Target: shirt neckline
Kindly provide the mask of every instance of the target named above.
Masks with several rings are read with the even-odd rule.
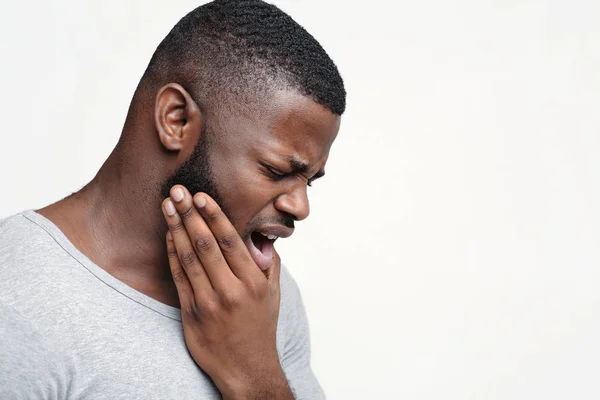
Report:
[[[54,239],[60,247],[84,268],[98,279],[104,284],[110,287],[120,294],[137,303],[165,317],[176,320],[181,321],[181,313],[180,309],[165,304],[131,287],[113,276],[90,260],[87,256],[77,249],[61,230],[51,221],[42,215],[31,209],[22,212],[21,215],[40,227]]]

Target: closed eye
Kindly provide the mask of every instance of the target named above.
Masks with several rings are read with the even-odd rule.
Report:
[[[271,167],[267,166],[265,166],[266,169],[271,176],[272,177],[277,179],[281,179],[287,176],[288,174]]]
[[[263,165],[266,170],[271,178],[278,181],[283,179],[287,177],[292,177],[290,176],[295,175],[297,174],[293,172],[289,173],[283,172],[277,169],[267,165]],[[312,184],[314,180],[319,178],[321,176],[315,176],[315,177],[307,179],[307,186],[312,187]]]

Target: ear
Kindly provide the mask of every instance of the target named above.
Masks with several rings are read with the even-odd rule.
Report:
[[[157,131],[161,143],[167,150],[174,151],[179,151],[190,146],[193,148],[196,144],[201,133],[203,120],[202,115],[198,106],[187,91],[180,85],[176,83],[169,83],[160,88],[156,96],[154,117]]]

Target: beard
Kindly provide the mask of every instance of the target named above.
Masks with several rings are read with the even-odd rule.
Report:
[[[214,176],[210,161],[210,157],[211,141],[205,129],[201,133],[200,138],[193,152],[183,164],[169,177],[165,181],[161,187],[161,201],[170,196],[170,190],[174,185],[179,184],[186,187],[192,196],[199,192],[205,193],[212,197],[232,224],[235,226],[235,222],[229,209],[225,205]],[[287,214],[276,217],[266,218],[256,218],[248,224],[244,232],[238,232],[244,242],[249,241],[254,228],[264,223],[275,224],[280,224],[294,229],[294,216]]]
[[[210,161],[210,141],[206,133],[206,129],[203,129],[195,149],[185,162],[169,177],[165,181],[161,187],[161,200],[170,196],[170,190],[174,185],[179,184],[186,187],[192,196],[199,192],[205,193],[212,197],[232,222],[230,213],[226,209],[223,203],[223,199],[217,187]]]

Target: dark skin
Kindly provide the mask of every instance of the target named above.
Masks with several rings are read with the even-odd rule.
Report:
[[[222,117],[210,148],[210,163],[223,204],[216,204],[210,196],[201,193],[192,197],[185,187],[175,186],[161,208],[160,186],[189,157],[198,141],[207,117],[185,89],[173,82],[155,90],[153,98],[136,92],[122,133],[134,139],[119,144],[93,180],[81,192],[37,211],[57,225],[78,249],[99,266],[135,289],[161,302],[181,308],[186,343],[195,362],[209,374],[225,398],[293,398],[278,360],[275,344],[275,333],[279,309],[279,257],[275,251],[272,265],[262,272],[248,252],[251,231],[267,224],[283,233],[291,233],[285,222],[305,220],[309,213],[307,185],[323,174],[330,149],[339,129],[340,117],[310,99],[293,91],[278,91],[270,94],[258,113],[230,113]],[[189,238],[197,238],[201,234],[211,244],[211,258]],[[177,212],[170,217],[164,207],[171,201]],[[224,234],[229,240],[219,240]]]

